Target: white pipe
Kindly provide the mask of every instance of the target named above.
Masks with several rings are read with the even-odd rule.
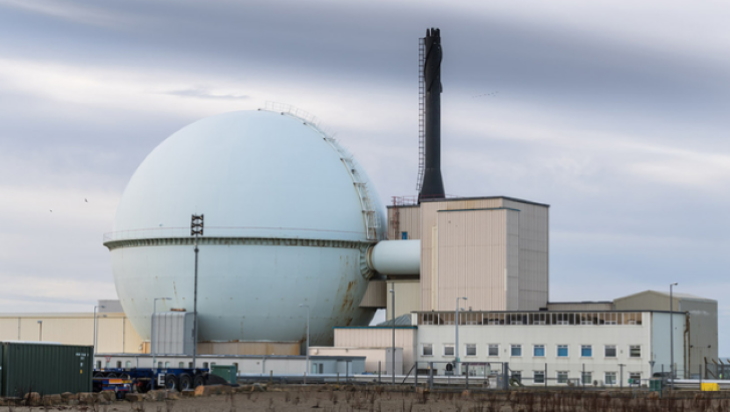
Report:
[[[420,240],[390,240],[379,242],[368,250],[368,266],[372,269],[382,274],[389,275],[420,275],[420,266],[421,244]]]

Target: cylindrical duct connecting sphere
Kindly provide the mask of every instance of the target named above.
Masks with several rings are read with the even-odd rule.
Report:
[[[389,240],[380,242],[371,248],[368,254],[368,264],[370,268],[382,274],[389,275],[420,275],[420,264],[421,244],[421,240]]]

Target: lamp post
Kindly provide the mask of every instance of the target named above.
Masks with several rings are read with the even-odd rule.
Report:
[[[152,328],[151,339],[152,337],[151,347],[153,358],[152,368],[155,369],[156,367],[156,357],[157,349],[156,322],[155,314],[156,312],[156,304],[157,300],[173,300],[168,297],[159,297],[153,299],[153,309],[151,326]]]
[[[42,326],[43,322],[42,320],[38,320],[37,322],[39,325],[39,341],[42,342]]]
[[[467,297],[456,297],[455,321],[455,344],[454,351],[455,357],[454,366],[455,372],[458,376],[460,375],[459,368],[459,335],[458,331],[459,321],[459,310],[460,308],[459,301],[463,299],[465,302],[467,299]]]
[[[674,366],[674,352],[673,329],[673,286],[677,286],[679,284],[676,282],[669,285],[670,289],[670,351],[670,363],[671,361],[670,370],[670,374],[671,380],[670,387],[673,391],[674,387],[674,381],[675,377]]]
[[[194,266],[194,310],[193,333],[193,351],[192,364],[194,370],[196,367],[197,348],[198,338],[198,317],[197,306],[198,284],[198,256],[199,252],[198,243],[198,237],[203,236],[204,230],[204,214],[199,215],[191,215],[191,234],[194,238],[195,268]]]
[[[97,313],[98,309],[102,309],[106,307],[103,305],[97,305],[95,306],[94,306],[93,327],[93,334],[94,332],[93,341],[93,351],[95,355],[97,348],[97,335],[98,337],[97,328],[98,328]]]
[[[305,353],[306,357],[306,362],[304,378],[304,384],[306,384],[309,367],[309,356],[310,334],[310,309],[309,305],[304,304],[300,304],[299,307],[305,307],[307,312],[306,335],[306,349]]]
[[[395,340],[395,330],[396,326],[395,315],[395,296],[394,283],[392,283],[389,291],[391,295],[391,310],[392,332],[392,343],[391,364],[392,380],[392,384],[395,384],[395,351],[396,347]]]

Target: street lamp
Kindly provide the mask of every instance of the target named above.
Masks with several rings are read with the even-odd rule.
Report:
[[[39,341],[43,342],[42,341],[42,326],[43,322],[42,320],[38,320],[37,322],[39,325]]]
[[[199,236],[203,236],[204,232],[204,215],[191,215],[191,236],[194,237],[194,250],[195,256],[194,279],[194,309],[193,332],[193,356],[192,360],[194,370],[196,367],[197,348],[198,340],[198,314],[197,310],[198,290],[198,253],[199,255],[198,240]]]
[[[157,338],[156,334],[157,330],[156,325],[156,319],[155,315],[156,311],[156,304],[157,300],[173,300],[168,297],[159,297],[153,299],[153,309],[151,326],[152,328],[151,339],[152,337],[151,348],[153,356],[153,361],[152,368],[154,369],[156,368],[156,364],[157,342]]]
[[[389,292],[391,295],[391,310],[392,332],[392,343],[391,364],[392,380],[392,384],[395,384],[395,358],[396,360],[395,353],[396,349],[395,336],[396,321],[395,320],[395,296],[394,283],[392,283]]]
[[[94,332],[93,341],[93,349],[94,353],[96,353],[97,347],[97,334],[98,336],[97,329],[98,328],[97,313],[98,309],[103,309],[106,307],[103,305],[96,305],[95,307],[94,305],[93,326],[93,334]]]
[[[673,391],[674,387],[674,381],[675,377],[674,368],[674,352],[673,329],[674,331],[673,324],[673,286],[677,286],[679,284],[676,282],[669,285],[670,289],[670,350],[670,363],[671,361],[670,370],[670,375],[672,379],[671,382],[670,387]]]
[[[455,372],[458,376],[460,375],[459,368],[459,335],[458,331],[459,321],[459,310],[460,308],[459,301],[463,299],[465,302],[467,299],[467,297],[456,297],[455,321],[455,346],[454,350],[455,358],[454,366]]]
[[[308,374],[309,368],[309,356],[310,334],[310,309],[309,305],[304,304],[300,304],[299,307],[303,307],[306,308],[307,313],[306,334],[307,338],[306,345],[306,351],[305,353],[306,357],[306,361],[304,380],[305,385],[306,383],[306,378]]]

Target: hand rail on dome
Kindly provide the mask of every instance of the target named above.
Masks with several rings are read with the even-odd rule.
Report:
[[[361,235],[363,232],[355,231],[333,230],[308,228],[274,227],[252,226],[206,226],[206,237],[237,237],[241,236],[246,237],[251,236],[251,231],[260,230],[270,232],[298,232],[302,233],[307,232],[342,234],[352,234]],[[159,227],[157,228],[148,228],[117,231],[104,233],[103,238],[104,243],[121,240],[138,239],[169,238],[190,238],[190,227]]]

